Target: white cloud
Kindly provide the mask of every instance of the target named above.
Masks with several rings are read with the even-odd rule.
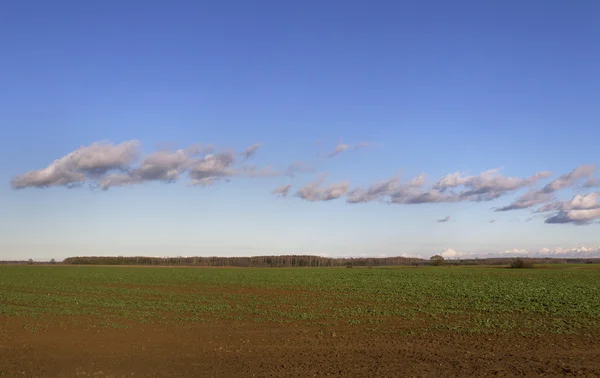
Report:
[[[471,255],[466,253],[461,253],[452,248],[446,248],[439,253],[442,257],[450,259],[464,257]]]
[[[520,257],[524,257],[529,253],[527,250],[523,249],[518,249],[514,248],[516,249],[506,250],[502,251],[501,254],[504,255],[514,255]]]
[[[186,172],[189,176],[192,185],[211,185],[217,180],[222,180],[234,176],[267,177],[279,175],[272,167],[259,168],[250,165],[236,166],[236,152],[223,152],[212,154],[214,146],[195,144],[187,148],[174,151],[164,149],[152,153],[142,158],[139,166],[133,166],[139,157],[139,141],[128,141],[117,145],[106,142],[98,142],[78,149],[55,161],[45,168],[14,177],[11,181],[12,188],[19,189],[30,187],[77,186],[87,182],[93,187],[100,187],[106,190],[111,187],[138,184],[152,181],[175,182]],[[246,158],[251,157],[262,144],[258,143],[247,148],[242,154]]]
[[[11,180],[11,184],[14,189],[21,189],[29,187],[45,188],[55,186],[67,186],[75,184],[82,184],[88,180],[104,175],[111,170],[126,170],[139,154],[139,143],[135,141],[129,141],[116,145],[105,142],[99,142],[79,148],[65,156],[52,162],[48,167],[38,170],[28,172],[21,176],[16,176]]]
[[[572,210],[562,211],[546,219],[545,223],[551,224],[555,224],[572,223],[578,225],[584,225],[589,224],[596,220],[600,219],[600,208],[596,209]]]
[[[495,253],[489,253],[477,255],[480,258],[496,258],[501,257],[508,258],[510,257],[514,258],[518,257],[541,258],[600,258],[600,246],[592,247],[578,246],[580,247],[562,248],[561,247],[549,248],[545,247],[538,250],[533,250],[514,248],[505,250]]]
[[[577,194],[572,200],[570,206],[571,209],[593,209],[599,207],[598,201],[598,193],[590,193],[586,195]]]
[[[590,193],[586,195],[577,194],[571,201],[567,201],[550,204],[540,209],[539,212],[558,211],[553,215],[549,216],[545,221],[545,223],[552,224],[572,223],[578,225],[584,225],[593,223],[595,221],[600,219],[600,203],[598,203],[598,193]]]
[[[563,248],[559,247],[555,248],[542,248],[538,251],[529,254],[533,257],[539,257],[570,258],[583,258],[600,257],[600,246],[577,246],[579,247]]]

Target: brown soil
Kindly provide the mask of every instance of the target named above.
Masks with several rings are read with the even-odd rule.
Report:
[[[127,323],[123,321],[103,321],[99,319],[71,317],[35,319],[31,318],[0,317],[0,376],[55,377],[95,376],[100,377],[298,377],[321,376],[366,377],[396,377],[505,376],[600,376],[600,349],[597,334],[529,336],[495,336],[437,332],[408,336],[392,328],[376,331],[362,325],[331,328],[312,326],[216,321],[175,326]]]

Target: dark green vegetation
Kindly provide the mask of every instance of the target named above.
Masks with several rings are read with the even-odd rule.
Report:
[[[511,263],[510,266],[511,268],[516,269],[532,269],[534,268],[534,264],[526,260],[522,259],[517,259]]]
[[[250,322],[301,323],[318,326],[363,325],[375,332],[385,327],[403,333],[412,333],[438,331],[536,334],[541,333],[577,333],[597,330],[600,325],[600,272],[595,265],[568,266],[564,269],[516,269],[473,267],[422,267],[355,269],[323,268],[289,268],[275,269],[107,267],[59,266],[26,266],[0,266],[0,316],[21,316],[32,317],[65,316],[73,322],[78,316],[95,317],[105,327],[120,328],[135,323],[153,323],[176,324],[217,320]]]
[[[441,256],[437,255],[430,259],[399,257],[386,257],[336,258],[305,255],[284,255],[279,256],[227,257],[163,257],[95,256],[70,257],[64,260],[62,264],[81,265],[132,265],[155,266],[199,266],[222,267],[320,267],[363,266],[412,266],[435,265],[510,265],[515,258],[454,259],[446,260]],[[522,258],[522,260],[532,264],[562,264],[575,263],[600,264],[600,258],[590,258],[586,259],[576,258]],[[35,263],[30,259],[30,264]]]

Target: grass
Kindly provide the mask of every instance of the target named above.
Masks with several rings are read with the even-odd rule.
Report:
[[[98,317],[102,327],[126,328],[135,323],[183,324],[192,322],[231,321],[254,322],[299,323],[325,327],[340,326],[366,326],[373,330],[397,328],[399,332],[426,332],[435,331],[458,332],[578,333],[597,328],[600,323],[600,269],[522,269],[444,267],[351,269],[337,268],[273,268],[223,269],[51,266],[0,266],[0,316],[25,316],[34,318],[54,316],[75,320],[83,316]]]

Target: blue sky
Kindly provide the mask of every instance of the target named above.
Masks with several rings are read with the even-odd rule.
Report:
[[[0,3],[0,175],[7,184],[0,187],[0,259],[63,258],[72,255],[250,255],[298,253],[340,255],[412,255],[428,257],[445,250],[447,256],[500,254],[517,248],[519,254],[539,254],[542,248],[560,252],[581,246],[600,254],[600,221],[595,166],[599,165],[600,97],[600,4],[596,1],[299,1],[115,1],[89,2],[57,0]],[[66,188],[59,180],[39,182],[40,170],[75,150],[88,157],[85,146],[101,146],[92,158],[114,157],[116,146],[135,139],[137,158],[95,177],[63,160],[63,174],[76,172],[86,177],[78,188]],[[158,150],[186,148],[197,143],[216,146],[212,155],[186,156],[168,184],[142,175],[144,159]],[[211,185],[190,185],[190,170],[234,149],[237,161],[226,168]],[[372,184],[393,178],[387,191],[363,203],[349,203]],[[511,204],[529,190],[536,206],[501,212],[491,210]],[[284,175],[287,166],[296,161],[315,166],[315,172]],[[542,191],[545,185],[584,165],[577,175],[563,178],[561,189]],[[462,186],[441,186],[443,177],[461,171]],[[128,185],[99,187],[109,176],[129,179]],[[257,142],[262,144],[246,162],[238,153]],[[424,185],[407,189],[409,182],[423,172],[427,175]],[[287,197],[272,195],[274,188],[291,184]],[[327,190],[338,188],[334,199],[324,200]],[[485,193],[486,199],[468,195],[469,189]],[[415,205],[416,197],[425,192],[430,199]],[[536,180],[524,180],[539,172],[552,172]],[[577,195],[586,196],[585,206],[571,200]],[[316,187],[310,185],[326,174],[326,182]],[[553,211],[533,213],[547,204]],[[239,173],[250,163],[253,174]],[[327,153],[349,147],[329,159]],[[370,142],[366,148],[352,148],[362,142]],[[308,184],[308,195],[296,195]],[[500,172],[480,174],[498,168]]]

